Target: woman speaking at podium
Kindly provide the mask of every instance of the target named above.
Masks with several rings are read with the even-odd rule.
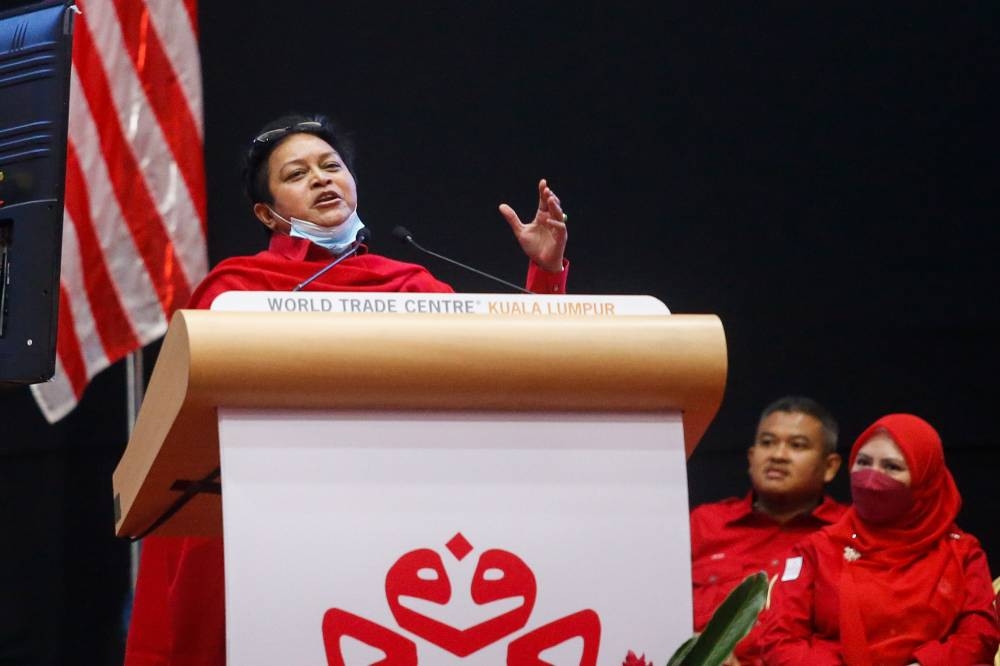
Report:
[[[324,116],[289,115],[264,126],[250,144],[244,160],[244,186],[255,216],[272,232],[268,249],[253,256],[228,258],[213,269],[194,292],[188,307],[206,309],[219,294],[233,290],[290,291],[297,287],[317,291],[452,292],[452,287],[434,278],[425,268],[366,252],[364,226],[359,216],[357,188],[351,168],[351,149]],[[150,537],[144,540],[126,654],[125,666],[217,666],[225,663],[223,546],[221,538],[192,538]],[[567,238],[566,219],[559,200],[543,178],[538,185],[538,208],[532,221],[524,225],[509,204],[499,208],[530,262],[526,288],[537,293],[564,293],[568,268],[564,255]],[[329,270],[323,272],[336,258],[352,253]]]

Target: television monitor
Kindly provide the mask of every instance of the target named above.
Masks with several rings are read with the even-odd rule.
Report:
[[[28,3],[0,12],[0,382],[37,383],[51,378],[55,370],[66,151],[74,5],[66,0]]]

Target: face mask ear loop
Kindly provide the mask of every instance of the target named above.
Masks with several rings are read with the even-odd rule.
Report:
[[[272,214],[285,223],[291,226],[291,222],[279,214],[269,205],[265,204],[265,206]]]

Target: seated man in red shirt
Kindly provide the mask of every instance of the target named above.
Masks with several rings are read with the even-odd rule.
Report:
[[[841,464],[841,457],[836,453],[838,426],[831,414],[814,400],[805,397],[789,396],[777,400],[764,409],[759,421],[755,439],[748,452],[749,468],[752,490],[742,498],[731,498],[697,507],[691,514],[694,622],[695,631],[701,631],[713,613],[729,592],[748,575],[764,570],[771,580],[781,571],[787,552],[801,539],[812,532],[836,521],[846,509],[824,493],[825,487],[835,476]],[[738,645],[726,665],[756,663],[759,650],[756,642],[760,623]]]

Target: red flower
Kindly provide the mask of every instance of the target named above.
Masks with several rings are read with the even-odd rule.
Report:
[[[622,664],[622,666],[653,666],[652,662],[647,662],[644,655],[638,656],[632,651],[630,650]]]

